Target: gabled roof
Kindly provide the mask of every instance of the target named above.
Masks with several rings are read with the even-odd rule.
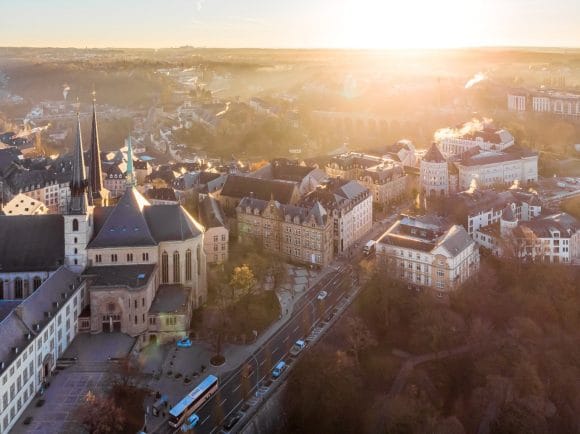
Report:
[[[431,147],[429,149],[423,158],[423,161],[429,162],[433,162],[442,163],[446,161],[444,157],[438,147],[436,143],[432,143]]]
[[[140,246],[150,246],[156,244],[143,213],[143,207],[149,203],[133,188],[128,188],[123,195],[117,204],[110,213],[99,231],[87,247],[92,248],[117,247]]]
[[[218,201],[210,196],[208,196],[199,202],[199,218],[200,222],[206,229],[210,228],[219,227],[225,227],[225,217]]]
[[[156,243],[167,241],[182,241],[193,238],[201,234],[203,230],[199,225],[181,206],[177,205],[154,205],[145,207],[144,214],[152,235]]]
[[[229,175],[220,194],[223,196],[238,198],[248,197],[252,196],[258,199],[269,200],[273,197],[277,201],[284,204],[290,203],[296,189],[296,183],[288,181],[259,179],[251,177],[235,175]]]
[[[470,245],[474,243],[474,241],[463,227],[459,225],[454,225],[448,230],[438,242],[434,251],[435,254],[439,248],[444,249],[452,258],[464,250]]]
[[[62,215],[34,215],[32,216],[0,216],[0,272],[16,271],[45,271],[54,270],[64,263],[64,219]]]

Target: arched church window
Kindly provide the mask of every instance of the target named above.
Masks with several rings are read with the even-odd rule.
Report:
[[[23,298],[23,280],[19,277],[17,277],[14,281],[14,298],[19,299]]]
[[[79,223],[77,219],[73,219],[72,224],[72,230],[74,231],[78,231],[79,229]]]
[[[169,279],[168,274],[168,256],[167,252],[163,252],[162,255],[162,275],[161,277],[162,283],[168,283]]]
[[[173,254],[173,279],[174,283],[179,283],[181,279],[180,278],[180,257],[179,252],[175,251]]]
[[[41,278],[37,276],[36,275],[33,279],[33,290],[35,290],[39,288],[41,286],[42,282]]]
[[[186,253],[185,264],[185,280],[187,281],[191,281],[192,279],[192,253],[190,249],[187,249]]]

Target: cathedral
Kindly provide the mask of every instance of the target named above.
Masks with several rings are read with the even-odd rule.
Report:
[[[80,121],[77,117],[70,199],[63,214],[24,216],[0,216],[0,300],[22,300],[34,293],[48,278],[64,267],[86,281],[86,307],[79,313],[78,331],[95,333],[118,331],[137,338],[140,346],[153,342],[163,342],[187,334],[192,310],[204,304],[207,296],[206,273],[206,260],[203,248],[204,228],[179,205],[152,205],[137,191],[131,142],[128,146],[127,180],[124,193],[113,206],[109,202],[109,193],[103,186],[96,112],[93,98],[93,108],[90,147],[86,166]]]

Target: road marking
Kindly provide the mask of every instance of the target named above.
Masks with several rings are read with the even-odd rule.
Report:
[[[226,398],[218,405],[222,406],[227,400],[227,398]]]
[[[240,389],[241,385],[242,384],[238,385],[234,390],[233,388],[233,392],[238,391],[236,390]]]
[[[286,336],[286,338],[282,341],[284,342],[288,341],[289,337],[290,336]]]
[[[279,349],[279,347],[276,347],[273,351],[273,353],[276,353]]]
[[[298,331],[299,327],[298,325],[297,327],[295,327],[293,331],[296,332]]]
[[[210,434],[213,434],[218,428],[218,426],[214,427],[210,432]]]
[[[260,364],[261,367],[265,362],[265,360],[263,360]]]
[[[210,415],[209,415],[200,423],[202,424],[206,422],[210,417]]]

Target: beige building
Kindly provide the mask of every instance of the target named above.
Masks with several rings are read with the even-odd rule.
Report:
[[[204,249],[208,263],[217,264],[223,263],[228,260],[229,244],[229,232],[224,214],[218,201],[209,195],[199,201],[199,220],[205,230],[204,237]]]
[[[289,261],[321,267],[328,265],[333,260],[333,219],[318,201],[309,207],[302,206],[284,205],[274,200],[267,201],[248,197],[242,200],[237,208],[237,215],[238,235],[242,241],[250,239],[259,242],[267,250],[282,254]]]
[[[402,163],[389,158],[353,152],[351,152],[332,157],[325,167],[326,173],[331,177],[346,180],[353,180],[358,182],[371,191],[374,203],[384,205],[388,204],[399,199],[404,195],[407,188],[407,176],[404,171]],[[402,147],[399,151],[403,153]]]
[[[118,331],[140,338],[141,343],[164,341],[187,333],[192,309],[199,307],[207,300],[207,290],[205,276],[205,254],[203,250],[203,229],[180,205],[151,205],[133,187],[129,187],[116,206],[96,208],[94,216],[94,234],[86,249],[88,266],[84,273],[90,278],[91,332]]]
[[[406,281],[412,287],[432,289],[439,298],[454,290],[476,274],[479,269],[479,247],[462,226],[456,225],[446,229],[443,222],[433,217],[414,217],[403,215],[377,240],[376,251],[376,261],[379,268],[388,270],[402,280]]]
[[[333,221],[334,249],[335,254],[340,254],[346,251],[372,228],[373,198],[369,190],[356,181],[349,181],[334,179],[305,196],[298,204],[302,207],[310,208],[320,203]]]
[[[46,214],[50,211],[42,201],[34,199],[24,194],[18,194],[3,207],[4,214],[8,216],[19,215],[39,215]]]

